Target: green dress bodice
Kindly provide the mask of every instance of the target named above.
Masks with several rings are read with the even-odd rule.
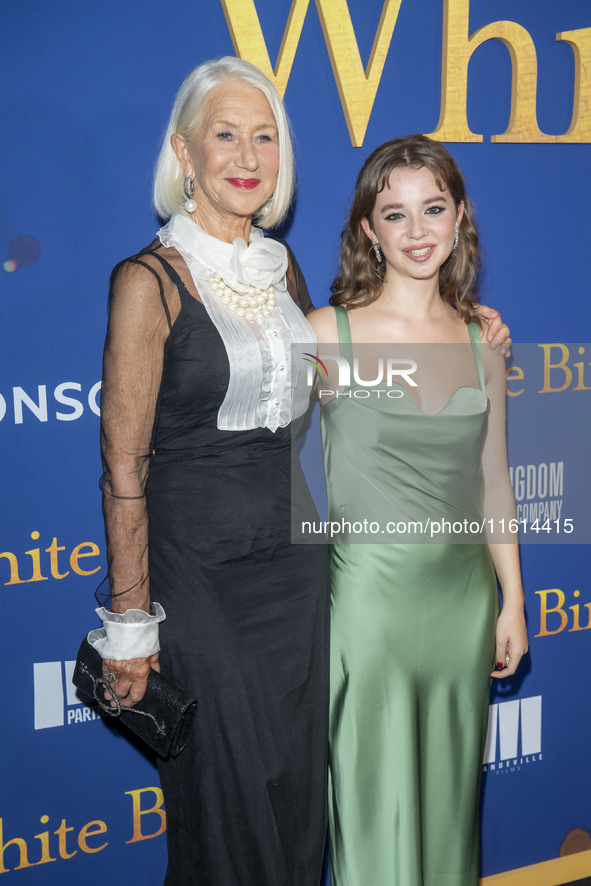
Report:
[[[389,390],[400,395],[395,398],[354,385],[324,406],[321,412],[323,448],[331,521],[357,522],[367,520],[379,524],[379,531],[374,535],[349,533],[338,537],[340,541],[387,543],[406,541],[424,544],[430,541],[476,542],[485,540],[482,530],[484,490],[481,456],[487,429],[489,403],[486,395],[481,355],[480,330],[476,324],[470,324],[469,329],[479,388],[464,385],[456,389],[444,407],[435,414],[424,414],[415,403],[406,387],[393,382]],[[347,313],[343,308],[336,308],[341,354],[353,365]],[[410,535],[384,530],[387,523],[421,522]]]

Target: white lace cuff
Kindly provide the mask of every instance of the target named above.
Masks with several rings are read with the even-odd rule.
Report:
[[[150,613],[137,609],[130,609],[121,614],[109,611],[102,607],[95,609],[103,624],[103,628],[91,631],[87,637],[88,641],[99,653],[101,657],[118,661],[151,656],[160,650],[158,624],[166,618],[162,605],[152,602]]]

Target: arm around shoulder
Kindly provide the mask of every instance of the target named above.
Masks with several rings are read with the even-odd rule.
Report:
[[[509,356],[511,341],[509,327],[503,323],[500,313],[496,310],[488,307],[482,304],[476,304],[475,309],[480,319],[484,320],[483,333],[483,340],[488,342],[493,350],[500,346],[500,352],[502,356]]]

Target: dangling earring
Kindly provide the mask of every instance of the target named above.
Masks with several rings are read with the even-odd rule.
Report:
[[[383,255],[378,241],[372,238],[372,246],[377,262],[380,263],[383,261]]]
[[[452,250],[453,251],[457,248],[459,240],[459,229],[455,229],[454,236],[454,244]]]
[[[191,213],[195,211],[197,207],[196,202],[192,198],[194,192],[195,186],[194,181],[190,177],[186,177],[184,183],[184,193],[188,199],[186,201],[184,205],[186,212]]]

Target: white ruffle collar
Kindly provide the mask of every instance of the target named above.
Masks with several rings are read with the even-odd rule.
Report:
[[[157,233],[164,246],[181,246],[184,253],[188,253],[194,261],[196,271],[204,280],[208,280],[213,276],[219,276],[233,289],[238,292],[247,292],[250,285],[264,290],[273,285],[277,291],[285,291],[286,287],[285,277],[288,265],[287,251],[282,244],[270,238],[266,238],[261,230],[252,225],[248,247],[243,238],[236,238],[232,244],[220,240],[204,232],[197,224],[187,217],[173,215],[169,222]]]

